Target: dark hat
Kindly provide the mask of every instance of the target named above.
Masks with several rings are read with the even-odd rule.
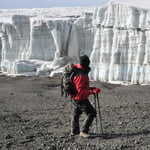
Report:
[[[80,57],[80,65],[82,65],[84,67],[88,67],[90,63],[89,57],[86,55],[84,55]]]

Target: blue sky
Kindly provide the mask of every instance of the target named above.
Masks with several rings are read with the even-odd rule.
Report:
[[[108,0],[0,0],[0,9],[23,8],[41,8],[58,7],[75,7],[82,6],[80,7],[93,6],[100,6],[105,4],[110,1]]]

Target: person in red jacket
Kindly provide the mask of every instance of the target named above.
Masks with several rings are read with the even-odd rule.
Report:
[[[76,90],[76,93],[71,97],[72,101],[72,105],[73,105],[72,109],[73,109],[71,121],[71,135],[75,135],[78,134],[83,137],[89,137],[90,135],[88,134],[89,130],[89,126],[90,127],[92,123],[94,118],[96,117],[96,111],[91,104],[88,99],[91,93],[92,94],[94,90],[92,90],[94,89],[89,87],[89,79],[88,74],[90,71],[90,66],[89,68],[90,61],[87,55],[85,55],[80,57],[80,64],[74,64],[74,68],[75,67],[77,71],[75,73],[73,77],[72,82]],[[83,112],[86,113],[87,116],[82,125],[81,129],[80,130],[79,124],[79,120],[80,116]]]

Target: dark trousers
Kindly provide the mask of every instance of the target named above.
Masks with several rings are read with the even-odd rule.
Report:
[[[88,99],[84,99],[86,100],[77,101],[79,100],[72,100],[72,111],[71,126],[71,132],[75,134],[79,134],[80,131],[87,133],[88,133],[89,129],[89,128],[91,125],[93,121],[94,117],[96,117],[96,111],[90,103]],[[83,112],[86,113],[87,117],[85,119],[81,128],[81,131],[79,125],[79,120],[80,116]]]

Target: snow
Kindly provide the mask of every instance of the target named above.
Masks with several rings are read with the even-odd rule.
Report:
[[[14,15],[24,15],[41,19],[43,18],[47,19],[45,18],[57,18],[72,17],[74,17],[72,18],[77,17],[82,15],[82,13],[87,12],[94,12],[94,11],[96,7],[54,7],[50,8],[41,8],[25,9],[0,9],[0,22],[11,22],[11,17]]]
[[[13,75],[13,76],[20,75],[25,75],[29,76],[33,75],[52,76],[60,75],[64,67],[68,63],[77,63],[80,55],[86,54],[90,57],[92,70],[90,77],[91,80],[98,80],[111,83],[132,84],[150,84],[150,15],[150,10],[144,5],[148,4],[148,1],[144,1],[142,6],[138,1],[113,0],[106,5],[102,7],[80,8],[82,7],[72,8],[58,8],[24,9],[11,10],[3,9],[0,10],[0,70],[2,74]]]

